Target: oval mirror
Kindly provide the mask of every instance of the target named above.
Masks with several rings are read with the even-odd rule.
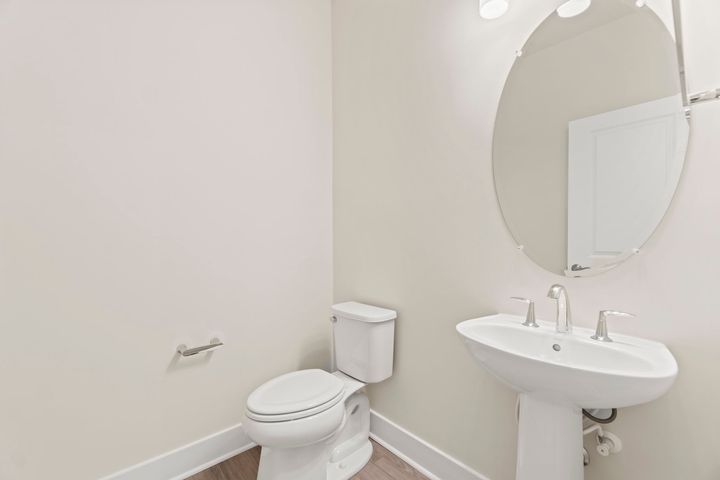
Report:
[[[689,127],[682,99],[677,51],[673,35],[651,8],[633,0],[594,0],[586,10],[569,17],[553,12],[532,34],[515,61],[505,85],[496,119],[493,149],[493,168],[497,195],[505,221],[516,242],[533,261],[552,273],[575,277],[601,273],[619,264],[642,246],[660,223],[673,197],[683,166],[689,133]]]

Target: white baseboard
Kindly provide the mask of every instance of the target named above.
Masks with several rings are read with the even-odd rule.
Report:
[[[376,412],[371,410],[371,425],[370,429],[372,438],[431,480],[490,480],[485,476],[479,473],[433,446]]]
[[[242,425],[238,424],[227,429],[105,477],[100,480],[183,480],[206,469],[255,446],[243,430]],[[374,411],[371,411],[371,437],[431,480],[489,480],[487,477],[477,472]]]
[[[105,477],[100,480],[182,480],[240,453],[256,446],[245,433],[241,425],[239,424],[206,437],[174,450]]]

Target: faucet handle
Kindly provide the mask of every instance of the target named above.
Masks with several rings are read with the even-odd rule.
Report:
[[[610,310],[604,310],[600,312],[595,334],[591,336],[592,339],[605,342],[612,342],[613,340],[609,337],[607,327],[607,318],[611,316],[617,317],[628,318],[633,318],[636,316],[633,314],[620,311]]]
[[[535,314],[535,302],[529,299],[521,297],[511,297],[511,299],[519,302],[526,303],[528,306],[525,322],[522,323],[523,326],[536,328],[540,326],[536,323]]]
[[[522,297],[518,297],[514,296],[509,298],[512,300],[528,304],[534,303],[534,301],[530,299]]]

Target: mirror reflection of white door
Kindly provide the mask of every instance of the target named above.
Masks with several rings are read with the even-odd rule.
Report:
[[[661,220],[672,199],[682,168],[689,127],[679,96],[673,96],[569,122],[568,217],[568,271],[573,265],[598,268],[615,263],[643,244]]]

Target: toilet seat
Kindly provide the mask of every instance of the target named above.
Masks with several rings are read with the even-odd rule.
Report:
[[[275,378],[258,387],[248,398],[246,409],[246,417],[259,422],[283,422],[297,420],[322,413],[339,403],[344,397],[344,382],[337,377],[322,370],[312,369],[293,372]]]
[[[329,373],[322,371],[310,372],[306,370],[284,375],[268,382],[251,394],[252,401],[248,398],[243,426],[249,437],[268,451],[282,451],[286,449],[299,448],[317,444],[331,437],[343,428],[350,413],[346,411],[346,400],[363,388],[365,384],[340,372]],[[297,408],[297,400],[302,397],[305,401],[300,403],[304,407],[323,400],[323,395],[310,395],[322,391],[329,400],[306,409],[288,413],[264,414],[253,412],[251,408],[256,410],[282,412],[286,406],[296,404],[291,408]],[[296,384],[297,389],[306,389],[300,395],[293,398],[276,398],[273,393],[294,389],[283,383],[288,377],[297,381],[288,383]],[[330,397],[338,383],[340,390],[338,395]],[[330,388],[319,388],[323,385]],[[309,380],[309,384],[303,380]]]

